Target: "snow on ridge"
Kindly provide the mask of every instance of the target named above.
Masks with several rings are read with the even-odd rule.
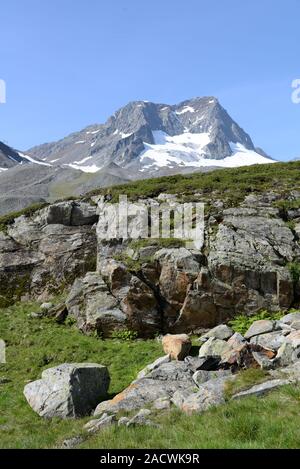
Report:
[[[125,133],[121,133],[121,138],[124,139],[132,135],[132,132],[127,134]]]
[[[8,168],[0,168],[0,172],[3,172],[8,170]]]
[[[31,162],[36,164],[50,167],[52,166],[51,164],[42,162],[43,161],[38,161],[28,155],[26,155],[20,152],[18,152],[19,156],[21,156],[21,157],[26,159]]]
[[[74,143],[76,144],[82,144],[86,142],[85,140],[80,140],[76,142]]]
[[[80,165],[73,163],[75,164],[67,164],[63,166],[68,166],[72,168],[73,169],[82,171],[88,173],[95,173],[101,169],[101,168],[96,166],[95,164],[90,166],[86,166]]]
[[[91,134],[93,135],[99,133],[101,129],[97,129],[99,130],[91,131],[86,131],[87,136],[89,134]]]
[[[192,113],[196,112],[194,108],[190,106],[186,106],[179,111],[175,111],[176,114],[179,115],[189,112]]]
[[[91,157],[93,156],[90,156],[86,157],[79,161],[74,161],[74,163],[72,164],[78,165],[83,164],[87,161],[93,158]]]
[[[140,158],[142,162],[149,159],[154,161],[152,163],[160,167],[168,166],[173,163],[175,164],[189,166],[195,166],[203,152],[203,147],[207,145],[210,141],[209,133],[195,134],[187,132],[180,135],[170,136],[162,131],[153,131],[154,144],[144,143],[145,149]]]
[[[240,143],[230,143],[233,154],[221,159],[206,158],[204,147],[210,142],[210,136],[209,132],[197,133],[186,132],[180,135],[171,136],[161,131],[153,131],[154,144],[144,143],[145,150],[140,154],[140,161],[145,164],[144,169],[159,167],[170,167],[175,164],[186,167],[233,167],[246,166],[256,164],[262,164],[273,163],[274,161],[246,148]]]

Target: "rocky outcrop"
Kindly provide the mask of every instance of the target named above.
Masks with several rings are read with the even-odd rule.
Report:
[[[101,365],[88,363],[78,364],[69,364],[65,363],[56,367],[44,370],[42,374],[42,379],[27,384],[24,389],[24,394],[30,406],[41,416],[45,418],[51,418],[56,417],[63,418],[70,418],[87,416],[93,411],[99,402],[107,396],[107,392],[110,380],[107,368]]]
[[[300,260],[300,251],[298,235],[293,227],[299,218],[297,210],[282,211],[274,206],[280,196],[275,194],[249,195],[237,208],[223,208],[221,201],[216,201],[205,220],[205,234],[202,246],[195,247],[172,242],[168,248],[165,243],[148,239],[147,243],[131,242],[137,232],[145,223],[148,228],[148,210],[150,203],[169,202],[173,208],[176,201],[175,195],[160,194],[155,200],[137,201],[130,207],[127,222],[129,238],[121,239],[116,237],[114,229],[116,214],[114,205],[102,197],[95,197],[93,203],[72,201],[53,204],[37,212],[31,217],[20,216],[0,234],[0,304],[4,305],[25,295],[43,299],[72,285],[67,301],[68,311],[83,332],[97,331],[100,335],[109,336],[116,330],[132,330],[144,338],[160,333],[184,333],[213,327],[242,313],[250,315],[264,309],[271,311],[287,310],[300,300],[299,280],[297,276],[297,266]],[[299,194],[295,192],[292,196],[298,201]]]
[[[96,208],[90,204],[70,201],[49,206],[37,212],[32,217],[20,216],[3,232],[0,231],[0,306],[4,306],[22,298],[38,297],[42,299],[62,291],[76,279],[90,270],[95,269],[97,245],[94,223],[97,219]]]

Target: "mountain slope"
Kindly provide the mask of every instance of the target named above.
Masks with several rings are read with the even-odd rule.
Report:
[[[19,153],[15,150],[8,146],[2,142],[0,142],[0,172],[6,171],[6,170],[15,166],[18,164],[25,163],[26,159],[19,155]]]
[[[57,142],[45,144],[31,149],[26,154],[54,165],[65,165],[87,172],[96,172],[112,163],[130,171],[136,178],[157,175],[163,170],[171,173],[180,172],[185,168],[192,170],[196,168],[241,166],[258,163],[269,163],[273,161],[265,155],[263,151],[256,149],[249,135],[231,118],[215,97],[193,98],[176,105],[156,104],[143,101],[132,102],[119,110],[104,124],[90,126]]]

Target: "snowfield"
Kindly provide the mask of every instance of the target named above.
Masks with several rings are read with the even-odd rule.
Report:
[[[233,154],[223,159],[212,159],[205,157],[205,147],[210,141],[210,137],[209,133],[198,133],[198,134],[187,132],[183,134],[174,136],[170,136],[162,131],[153,131],[154,144],[149,144],[144,142],[145,149],[140,156],[140,161],[145,164],[145,170],[152,166],[161,167],[177,165],[183,166],[204,167],[209,167],[213,166],[222,167],[235,167],[259,164],[273,163],[275,161],[246,148],[242,144],[236,143],[230,143]]]

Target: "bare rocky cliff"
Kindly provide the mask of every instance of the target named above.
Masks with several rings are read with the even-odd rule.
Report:
[[[162,332],[187,332],[219,324],[241,313],[252,314],[263,309],[274,311],[288,309],[299,302],[299,280],[296,268],[300,260],[299,234],[300,230],[300,214],[297,208],[283,212],[276,204],[283,194],[269,193],[250,195],[234,208],[225,208],[220,200],[214,200],[205,220],[205,240],[201,249],[187,249],[183,242],[144,241],[136,242],[112,239],[104,241],[98,230],[105,230],[105,220],[110,211],[111,202],[104,202],[105,212],[92,201],[70,201],[53,204],[36,212],[31,217],[21,216],[0,232],[0,305],[4,306],[22,298],[36,298],[44,300],[57,293],[67,290],[68,295],[66,303],[69,315],[76,320],[79,328],[85,333],[96,332],[107,337],[115,330],[134,330],[141,336],[150,336]],[[290,201],[300,199],[300,193],[295,191],[285,195]]]

